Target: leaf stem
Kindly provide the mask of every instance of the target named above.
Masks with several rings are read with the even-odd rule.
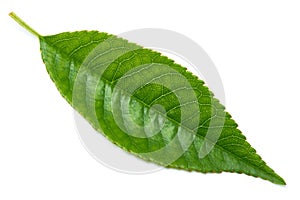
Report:
[[[19,17],[13,12],[11,12],[10,14],[9,12],[9,16],[12,18],[23,27],[28,31],[34,35],[39,38],[43,37],[42,36],[27,24]]]

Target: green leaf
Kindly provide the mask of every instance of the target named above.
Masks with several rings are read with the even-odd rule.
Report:
[[[230,115],[199,78],[189,72],[183,67],[159,53],[106,33],[94,31],[67,32],[49,36],[41,36],[13,13],[9,15],[32,33],[39,38],[43,60],[50,77],[63,97],[97,130],[106,136],[109,140],[123,149],[147,161],[151,161],[166,167],[206,173],[211,172],[231,172],[242,173],[267,180],[277,184],[285,185],[285,181],[270,168],[266,164],[246,140]]]

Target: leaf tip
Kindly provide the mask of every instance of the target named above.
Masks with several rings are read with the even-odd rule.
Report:
[[[280,177],[279,181],[276,183],[279,185],[286,186],[287,185],[284,179]]]
[[[284,179],[276,173],[274,171],[273,179],[271,180],[270,181],[278,185],[282,185],[283,186],[287,185]]]

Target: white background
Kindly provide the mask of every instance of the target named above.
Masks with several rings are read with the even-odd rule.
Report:
[[[104,199],[108,198],[121,199],[247,199],[299,199],[299,139],[300,97],[299,93],[300,79],[300,5],[298,1],[187,1],[114,1],[98,1],[86,0],[78,2],[58,0],[20,0],[8,1],[0,0],[0,56],[1,60],[0,85],[1,96],[0,101],[0,199]],[[10,11],[14,11],[39,32],[46,35],[75,30],[94,29],[115,34],[138,28],[164,28],[179,32],[191,38],[204,48],[216,65],[222,79],[226,95],[226,106],[251,144],[271,167],[287,181],[287,187],[279,186],[260,179],[238,174],[211,174],[191,173],[169,169],[146,175],[130,175],[117,172],[102,166],[89,155],[81,144],[76,132],[72,109],[60,95],[48,76],[40,57],[38,40],[25,31],[7,16]]]

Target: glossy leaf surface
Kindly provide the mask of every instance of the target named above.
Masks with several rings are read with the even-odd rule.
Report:
[[[230,115],[204,84],[204,82],[170,59],[154,51],[109,34],[96,31],[67,32],[50,36],[42,36],[30,28],[15,15],[10,15],[40,39],[42,58],[49,74],[62,96],[97,130],[104,135],[111,141],[123,149],[147,161],[151,161],[166,167],[206,173],[211,172],[237,172],[268,180],[277,184],[285,184],[284,180],[269,167],[265,163],[247,141]]]

